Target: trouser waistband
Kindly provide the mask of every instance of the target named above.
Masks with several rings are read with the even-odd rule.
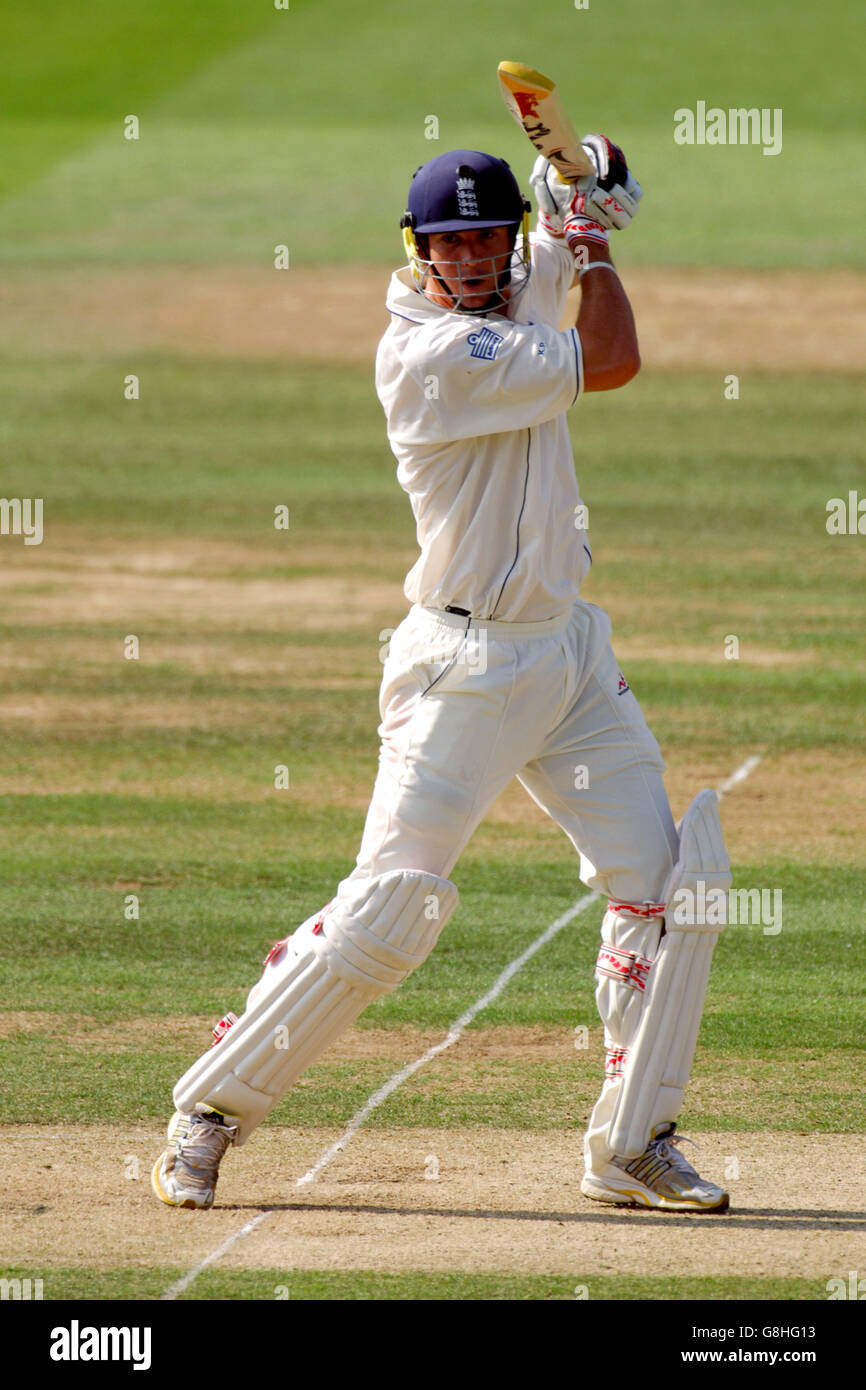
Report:
[[[492,636],[499,636],[507,639],[547,635],[564,629],[570,621],[572,611],[568,610],[552,618],[538,622],[518,623],[489,619],[477,619],[462,611],[450,611],[415,604],[412,610],[428,617],[445,626],[462,630],[475,630],[486,631]]]

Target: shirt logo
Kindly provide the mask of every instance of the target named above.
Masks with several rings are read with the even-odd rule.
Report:
[[[630,690],[630,688],[622,673],[618,672],[618,682],[617,695],[621,695]]]
[[[478,217],[479,213],[477,204],[474,178],[466,175],[458,175],[456,189],[459,215],[465,217]]]
[[[470,355],[477,358],[493,360],[504,340],[504,338],[486,326],[479,331],[468,336],[468,341],[471,346]]]

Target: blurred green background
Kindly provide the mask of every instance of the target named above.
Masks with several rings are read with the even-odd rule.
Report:
[[[798,7],[785,0],[734,0],[716,7],[692,0],[624,0],[577,10],[568,1],[442,0],[432,8],[381,0],[363,7],[351,0],[291,0],[290,10],[275,10],[269,0],[127,0],[91,0],[86,7],[5,0],[0,50],[1,256],[24,262],[262,261],[276,241],[287,241],[298,265],[357,260],[385,264],[400,258],[396,226],[413,168],[451,146],[487,148],[507,157],[524,182],[533,161],[497,94],[496,65],[505,56],[547,70],[561,85],[578,130],[600,129],[622,143],[647,192],[639,226],[619,249],[624,261],[637,264],[788,266],[864,265],[862,139],[866,104],[859,58],[866,46],[866,12],[850,0]],[[674,112],[702,100],[709,106],[783,109],[783,152],[767,158],[758,147],[686,147],[673,143]],[[123,139],[123,119],[133,113],[141,122],[140,140]],[[425,140],[425,117],[439,121],[439,141]]]

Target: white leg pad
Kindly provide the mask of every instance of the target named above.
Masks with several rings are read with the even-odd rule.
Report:
[[[345,881],[331,905],[302,925],[269,955],[263,976],[249,994],[246,1011],[218,1043],[195,1062],[173,1089],[177,1110],[214,1109],[238,1125],[237,1143],[241,1145],[291,1085],[375,998],[395,989],[429,954],[458,903],[457,889],[449,880],[422,871],[394,871],[375,878]]]
[[[654,1128],[677,1117],[692,1065],[713,952],[719,934],[726,922],[727,891],[732,880],[718,813],[718,797],[714,791],[704,789],[694,800],[679,825],[680,854],[664,888],[665,930],[649,972],[637,1032],[627,1058],[610,1125],[608,1145],[612,1153],[628,1159],[644,1153]]]
[[[611,1118],[622,1083],[631,1048],[639,1029],[652,963],[657,953],[663,925],[664,904],[633,904],[610,902],[602,923],[602,942],[596,965],[596,1001],[604,1028],[605,1054],[605,1078],[600,1097],[594,1107],[585,1132],[584,1149],[587,1171],[602,1171],[613,1155],[608,1145]]]

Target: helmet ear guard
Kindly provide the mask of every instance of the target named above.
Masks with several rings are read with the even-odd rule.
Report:
[[[408,209],[401,218],[400,223],[404,248],[410,270],[416,283],[421,286],[425,277],[420,265],[421,255],[414,231],[415,219],[414,215]]]

